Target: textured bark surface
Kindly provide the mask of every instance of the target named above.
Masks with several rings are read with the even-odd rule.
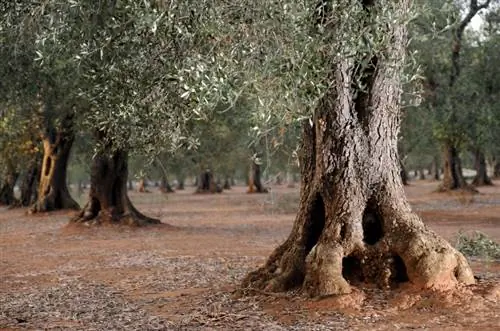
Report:
[[[91,169],[89,200],[81,212],[71,221],[77,223],[97,224],[106,223],[121,224],[139,226],[150,224],[160,224],[159,220],[145,216],[136,209],[132,204],[127,194],[128,162],[128,157],[127,152],[119,150],[114,152],[104,151],[99,153],[94,157]]]
[[[43,147],[43,157],[40,175],[37,200],[30,209],[32,213],[66,209],[71,209],[78,210],[80,205],[71,197],[66,183],[67,169],[70,153],[74,140],[74,133],[72,127],[72,117],[69,116],[63,120],[62,129],[48,127],[42,137]]]
[[[20,187],[21,195],[21,200],[20,202],[22,206],[30,206],[36,202],[38,197],[38,190],[37,192],[38,181],[41,175],[41,164],[42,160],[41,155],[37,154],[33,158],[30,163],[23,177],[22,182]]]
[[[254,161],[251,164],[249,173],[248,188],[248,193],[266,193],[269,191],[263,186],[262,182],[261,175],[261,168],[260,164],[259,164]]]
[[[400,25],[393,27],[392,46],[386,50],[384,59],[371,58],[372,67],[365,70],[363,77],[366,88],[362,91],[355,89],[353,63],[346,60],[338,64],[334,71],[335,84],[329,91],[316,110],[312,124],[304,123],[300,159],[302,177],[299,208],[292,231],[287,240],[273,252],[264,266],[248,275],[242,285],[272,291],[282,291],[298,287],[311,296],[322,296],[349,293],[354,285],[362,283],[373,283],[386,287],[402,282],[410,282],[418,288],[451,289],[459,283],[474,284],[474,277],[465,257],[427,227],[411,209],[405,195],[401,179],[397,144],[400,121],[400,73],[406,47],[406,28]],[[398,0],[400,10],[408,10],[409,0]]]
[[[476,150],[474,154],[475,158],[475,165],[476,175],[472,181],[472,185],[477,186],[486,186],[493,185],[493,184],[487,173],[487,167],[485,155],[480,150]]]

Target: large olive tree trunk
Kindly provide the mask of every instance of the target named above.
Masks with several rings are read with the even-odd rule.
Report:
[[[264,266],[248,275],[243,283],[243,287],[255,287],[271,291],[280,291],[300,287],[311,296],[319,296],[349,293],[352,286],[362,282],[370,282],[385,286],[408,281],[421,288],[449,289],[459,283],[474,284],[474,278],[466,259],[447,242],[431,231],[411,209],[405,195],[401,179],[397,143],[400,120],[400,77],[407,39],[405,26],[395,24],[392,28],[391,44],[380,58],[376,56],[368,60],[375,66],[364,72],[365,90],[356,89],[353,84],[354,64],[348,59],[340,61],[334,70],[335,83],[319,105],[310,124],[304,123],[300,158],[302,178],[300,204],[292,231],[287,240],[273,252]],[[409,0],[397,0],[399,10],[408,10]]]
[[[91,172],[89,199],[86,205],[76,218],[72,222],[97,224],[104,223],[112,223],[132,225],[160,224],[159,220],[145,216],[136,209],[132,204],[127,194],[128,164],[128,155],[126,151],[120,150],[113,151],[105,150],[97,154],[92,161]]]
[[[477,186],[482,186],[493,185],[493,184],[490,178],[487,173],[487,168],[486,159],[484,153],[479,149],[477,149],[474,154],[475,156],[475,165],[476,175],[472,181],[472,185]]]
[[[31,208],[29,212],[43,212],[66,209],[79,209],[79,204],[71,197],[66,183],[67,169],[70,153],[74,140],[74,133],[72,127],[72,119],[69,115],[63,122],[61,129],[52,128],[48,128],[42,137],[43,147],[43,157],[38,190],[38,196],[37,200]]]

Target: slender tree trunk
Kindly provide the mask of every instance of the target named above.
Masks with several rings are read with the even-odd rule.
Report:
[[[24,175],[20,188],[21,192],[21,205],[26,207],[30,206],[36,202],[38,193],[37,190],[38,180],[41,176],[41,163],[42,159],[40,154],[36,153],[36,154],[31,161],[25,174]]]
[[[92,162],[89,197],[86,205],[76,218],[71,222],[95,224],[108,223],[114,223],[139,226],[150,224],[160,224],[159,220],[148,217],[139,212],[132,204],[127,194],[128,162],[128,155],[126,151],[120,150],[114,151],[104,150],[96,155]]]
[[[492,181],[491,180],[487,174],[487,170],[486,161],[484,154],[478,148],[475,152],[475,165],[476,175],[473,180],[472,185],[477,186],[482,186],[493,185]]]
[[[353,85],[356,65],[351,59],[341,59],[334,69],[335,82],[316,109],[312,122],[303,125],[300,161],[302,178],[299,210],[291,233],[287,240],[273,252],[264,266],[248,275],[243,283],[243,287],[255,287],[271,291],[281,291],[299,287],[312,296],[319,296],[349,293],[352,286],[364,281],[386,286],[408,281],[420,288],[450,289],[460,282],[468,284],[474,283],[474,277],[465,257],[427,227],[412,210],[406,198],[401,179],[397,143],[400,124],[400,78],[407,40],[405,26],[394,24],[389,39],[391,43],[384,51],[384,57],[365,59],[361,53],[356,61],[373,64],[373,68],[364,69],[362,73],[364,90],[360,90]],[[409,9],[409,0],[398,0],[394,10],[405,11]]]
[[[443,160],[444,164],[443,171],[443,180],[438,190],[441,192],[445,192],[455,190],[468,190],[474,193],[475,189],[468,185],[463,175],[459,153],[458,149],[450,143],[444,145],[443,150]]]
[[[260,164],[259,164],[254,161],[253,160],[250,168],[248,186],[248,193],[267,193],[268,191],[263,185],[261,181],[261,169]]]
[[[62,129],[48,128],[42,139],[43,145],[43,157],[38,190],[38,198],[34,205],[29,209],[32,213],[66,209],[71,209],[78,210],[80,205],[71,197],[67,185],[67,168],[71,150],[74,140],[74,133],[72,127],[72,117],[66,117],[62,125]]]
[[[19,174],[16,170],[14,166],[8,163],[6,173],[0,185],[0,205],[4,205],[11,206],[17,203],[17,201],[15,197],[14,192],[15,185],[19,176]]]
[[[419,171],[419,178],[420,180],[424,180],[426,179],[425,174],[425,170],[422,168],[420,168]]]

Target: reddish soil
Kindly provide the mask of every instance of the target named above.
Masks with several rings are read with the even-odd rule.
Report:
[[[151,330],[386,330],[407,329],[444,330],[500,330],[500,262],[473,259],[471,263],[478,278],[478,284],[449,293],[420,293],[404,286],[390,290],[364,288],[346,296],[315,300],[307,299],[296,293],[276,294],[255,292],[245,296],[237,295],[234,291],[246,273],[262,264],[273,249],[288,236],[293,220],[299,192],[284,187],[273,187],[272,193],[260,195],[245,194],[245,188],[237,187],[218,195],[196,195],[189,189],[165,196],[155,192],[148,194],[132,193],[132,198],[140,210],[169,224],[144,228],[66,226],[70,213],[54,213],[37,216],[26,215],[26,210],[0,208],[0,329],[42,329],[97,330],[128,329]],[[465,194],[450,195],[431,192],[438,186],[435,182],[422,181],[413,183],[406,189],[412,205],[430,227],[449,240],[454,241],[459,231],[480,230],[498,242],[500,238],[500,185],[480,189],[481,194],[473,196]]]

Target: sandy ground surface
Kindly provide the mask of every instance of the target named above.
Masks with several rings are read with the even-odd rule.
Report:
[[[143,213],[161,218],[167,225],[144,228],[121,228],[111,227],[87,228],[66,226],[70,214],[60,212],[36,216],[26,215],[26,210],[9,210],[0,207],[0,329],[133,330],[420,330],[500,330],[500,262],[474,259],[471,263],[479,280],[476,285],[450,293],[416,293],[404,286],[391,291],[374,288],[365,288],[350,295],[320,300],[310,300],[294,293],[272,295],[261,293],[241,297],[234,293],[245,274],[263,263],[274,247],[284,240],[291,229],[298,192],[284,187],[273,187],[272,193],[263,195],[247,195],[243,187],[236,187],[219,195],[194,195],[192,188],[166,196],[159,193],[132,194],[132,199]],[[431,192],[437,187],[435,182],[419,181],[407,188],[407,193],[414,208],[429,226],[453,243],[459,231],[480,230],[498,242],[500,238],[500,182],[494,187],[480,189],[481,195],[445,195]]]

